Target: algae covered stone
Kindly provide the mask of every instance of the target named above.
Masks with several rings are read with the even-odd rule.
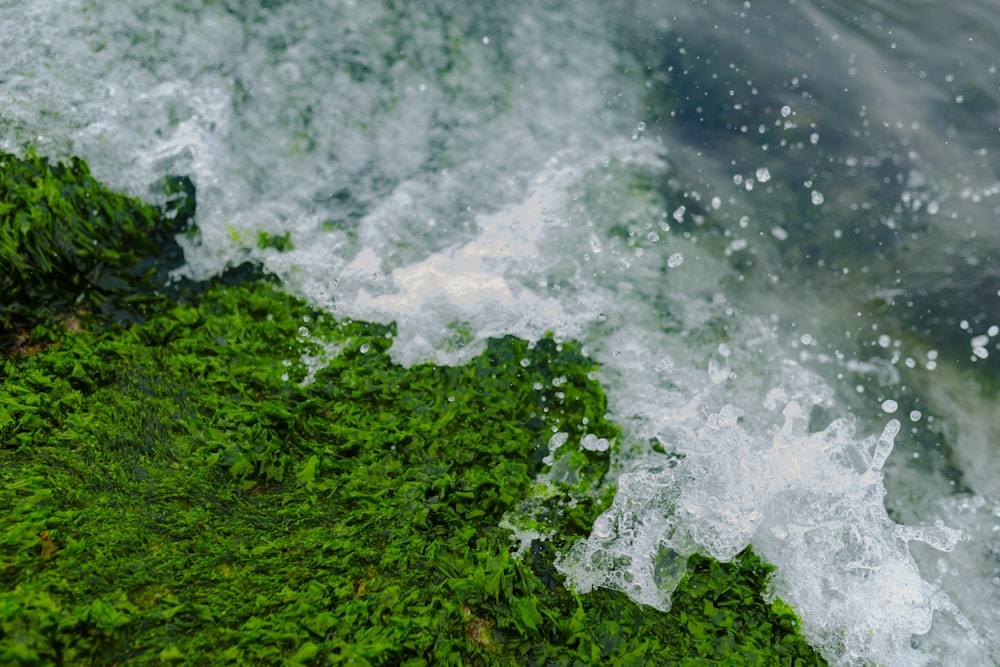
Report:
[[[586,534],[615,489],[604,482],[610,451],[563,445],[555,460],[575,474],[538,489],[553,432],[579,444],[589,436],[615,443],[622,431],[605,417],[606,403],[591,360],[572,341],[491,339],[484,353],[461,366],[397,365],[387,352],[397,333],[391,325],[336,320],[248,272],[196,286],[188,284],[147,302],[140,322],[117,319],[99,311],[81,312],[72,327],[57,320],[27,331],[46,341],[0,359],[0,664],[578,665],[822,664],[798,634],[794,612],[760,597],[770,568],[747,551],[728,564],[693,556],[669,614],[638,605],[619,592],[600,590],[581,596],[567,589],[553,566],[557,552]],[[519,551],[503,523],[527,505],[549,536]]]
[[[75,157],[63,162],[52,162],[29,151],[24,158],[0,152],[0,331],[30,325],[50,316],[77,307],[91,308],[105,303],[111,295],[124,296],[162,284],[166,271],[182,261],[172,237],[188,223],[193,212],[193,198],[167,213],[140,200],[112,192],[92,177],[86,163]],[[175,196],[185,194],[176,178],[165,185]]]

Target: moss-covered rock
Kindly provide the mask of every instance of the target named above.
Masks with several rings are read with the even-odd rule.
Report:
[[[75,307],[92,308],[108,305],[109,298],[123,298],[162,284],[166,271],[179,264],[183,257],[172,237],[189,222],[193,213],[193,192],[187,179],[170,179],[164,186],[177,204],[164,211],[132,198],[112,192],[92,177],[87,164],[77,158],[54,164],[30,151],[25,158],[0,152],[0,344],[4,343],[12,329],[34,325],[56,314],[68,312]]]
[[[694,557],[668,614],[640,606],[609,590],[578,596],[564,587],[552,564],[557,550],[587,532],[612,490],[598,485],[607,468],[607,453],[560,447],[557,460],[575,471],[576,481],[536,487],[553,431],[615,439],[620,431],[604,418],[606,399],[591,375],[595,365],[569,343],[492,340],[485,353],[461,367],[397,366],[387,355],[394,327],[332,320],[260,279],[148,298],[142,322],[116,322],[94,311],[37,325],[27,344],[0,361],[0,664],[356,664],[360,665],[821,664],[797,632],[795,613],[780,603],[766,604],[759,594],[770,570],[749,551],[730,564]],[[503,521],[521,510],[526,499],[553,535],[517,557]]]

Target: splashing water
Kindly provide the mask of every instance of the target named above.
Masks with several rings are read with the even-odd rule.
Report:
[[[663,610],[694,551],[727,560],[750,544],[777,569],[768,594],[788,601],[801,616],[806,637],[834,664],[996,663],[1000,636],[995,447],[1000,428],[989,383],[969,375],[998,362],[996,265],[982,249],[1000,247],[995,225],[997,187],[986,128],[996,127],[998,55],[990,38],[996,19],[975,1],[943,17],[932,7],[910,14],[888,1],[879,10],[791,1],[783,18],[765,15],[746,3],[732,12],[693,2],[576,3],[572,11],[545,3],[456,8],[438,1],[419,8],[396,2],[201,3],[135,2],[0,2],[0,142],[2,149],[86,158],[101,178],[143,196],[166,174],[189,174],[198,185],[199,242],[186,241],[186,274],[202,278],[249,258],[282,277],[287,288],[339,316],[398,323],[391,354],[401,363],[456,363],[476,355],[490,336],[576,338],[599,363],[611,413],[626,435],[611,451],[615,502],[558,562],[568,581],[581,592],[605,585]],[[938,25],[972,32],[966,59],[930,61],[921,47]],[[547,461],[555,470],[560,448],[607,449],[611,442],[554,440]],[[290,250],[257,247],[260,233],[290,236]]]
[[[841,645],[840,661],[888,660],[908,652],[911,634],[928,632],[933,610],[947,606],[966,627],[969,623],[937,590],[922,579],[905,543],[920,540],[942,551],[951,551],[967,534],[946,527],[918,528],[900,526],[889,519],[882,502],[881,468],[890,451],[900,423],[890,420],[869,454],[873,438],[855,442],[853,426],[841,419],[819,432],[809,434],[803,408],[793,400],[782,410],[785,420],[768,447],[761,447],[739,428],[739,411],[728,405],[695,427],[688,420],[672,429],[675,438],[692,439],[691,445],[677,448],[688,453],[681,465],[656,465],[652,460],[619,478],[619,493],[612,507],[598,519],[589,540],[576,544],[560,566],[576,589],[586,591],[600,585],[621,590],[644,603],[663,609],[670,608],[669,596],[684,573],[684,560],[695,551],[727,561],[751,542],[768,558],[783,565],[770,590],[802,609],[827,608],[822,626],[806,626],[810,640],[828,646],[831,633]],[[859,600],[890,600],[895,604],[858,605]],[[871,461],[859,476],[855,460]],[[719,466],[718,456],[736,464]],[[973,640],[982,645],[983,640],[973,633]]]

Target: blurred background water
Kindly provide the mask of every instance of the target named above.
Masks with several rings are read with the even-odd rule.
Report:
[[[811,1],[712,3],[689,0],[483,3],[315,0],[293,2],[0,0],[0,149],[87,159],[100,179],[154,200],[164,174],[189,175],[197,186],[199,239],[185,241],[186,274],[202,278],[249,259],[261,262],[294,292],[339,316],[399,323],[392,353],[399,362],[455,363],[475,355],[490,335],[574,337],[599,361],[612,415],[627,430],[612,465],[620,493],[589,539],[563,556],[559,566],[577,589],[616,586],[643,603],[666,607],[684,554],[699,550],[725,559],[750,543],[779,568],[772,589],[800,612],[808,638],[838,664],[998,664],[1000,660],[1000,461],[1000,161],[1000,16],[991,2]],[[282,250],[258,242],[262,235],[288,239]]]

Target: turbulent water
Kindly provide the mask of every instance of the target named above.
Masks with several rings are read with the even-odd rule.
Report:
[[[239,2],[0,0],[0,149],[86,158],[99,178],[149,198],[164,174],[189,175],[197,185],[200,240],[186,240],[186,274],[203,278],[248,259],[262,262],[292,290],[339,316],[399,323],[391,352],[398,361],[452,363],[474,356],[491,335],[579,339],[599,363],[612,417],[626,429],[612,464],[618,494],[587,539],[560,556],[558,566],[575,588],[616,587],[642,603],[666,609],[687,554],[698,551],[726,560],[749,544],[779,569],[770,589],[801,613],[807,638],[834,664],[1000,664],[1000,256],[1000,46],[1000,15],[988,0],[949,3],[890,1],[707,3],[686,0],[476,3],[328,0]],[[294,249],[279,252],[258,240],[287,236]]]

